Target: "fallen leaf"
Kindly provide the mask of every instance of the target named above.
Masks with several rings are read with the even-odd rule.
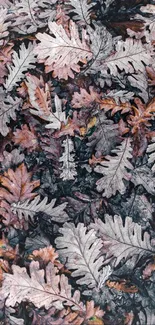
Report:
[[[17,167],[15,171],[9,167],[8,171],[7,171],[3,173],[5,174],[0,176],[0,184],[2,185],[0,188],[0,198],[9,202],[10,203],[15,202],[22,201],[26,199],[30,199],[34,198],[37,194],[38,193],[32,193],[32,191],[40,185],[40,181],[39,180],[31,181],[32,173],[33,172],[28,172],[26,167],[24,163],[23,163]]]
[[[34,127],[30,127],[30,131],[27,125],[26,124],[21,126],[21,131],[20,129],[16,129],[16,131],[12,134],[14,134],[13,138],[13,142],[14,140],[15,144],[18,144],[25,149],[29,149],[27,150],[31,152],[36,149],[37,149],[38,145],[37,135],[36,137],[35,132],[33,128]]]

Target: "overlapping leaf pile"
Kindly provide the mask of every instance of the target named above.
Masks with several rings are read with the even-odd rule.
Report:
[[[1,235],[0,240],[0,323],[7,325],[147,325],[155,325],[155,219],[155,118],[155,0],[119,0],[0,0],[0,200]]]

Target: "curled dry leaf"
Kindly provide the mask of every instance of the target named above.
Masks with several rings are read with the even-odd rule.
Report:
[[[150,86],[155,86],[155,70],[154,69],[150,67],[146,67],[146,70],[149,78],[148,82]]]
[[[116,290],[128,293],[134,293],[138,292],[138,288],[135,286],[129,286],[127,282],[128,281],[122,280],[121,282],[117,282],[109,280],[108,281],[107,279],[106,284],[109,288],[116,289]]]
[[[49,264],[47,263],[51,262],[56,266],[59,268],[62,268],[63,266],[59,261],[58,259],[57,261],[58,255],[58,254],[52,246],[47,246],[49,247],[41,248],[38,250],[34,250],[30,256],[30,258],[35,260],[39,260],[41,259],[45,264]]]

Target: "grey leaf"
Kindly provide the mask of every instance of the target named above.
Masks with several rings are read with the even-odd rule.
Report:
[[[115,149],[111,150],[113,151],[111,152],[115,154],[115,156],[105,156],[106,160],[101,161],[99,165],[98,165],[94,168],[95,172],[103,174],[103,177],[99,179],[96,183],[98,192],[103,192],[103,194],[102,195],[108,198],[116,194],[117,190],[118,191],[122,194],[124,194],[126,189],[123,179],[130,180],[131,176],[131,175],[127,170],[127,169],[132,170],[133,168],[132,164],[128,160],[132,158],[132,154],[131,141],[129,137],[122,142],[120,146]]]
[[[17,214],[19,219],[22,220],[24,216],[27,221],[29,217],[33,219],[34,215],[38,212],[42,212],[50,216],[53,221],[62,222],[66,222],[69,218],[68,214],[63,210],[67,207],[67,203],[64,203],[54,207],[56,200],[56,199],[51,200],[51,202],[47,204],[48,198],[46,197],[42,200],[40,200],[40,196],[36,196],[33,200],[27,200],[23,202],[12,203],[11,208],[13,212]]]
[[[77,228],[72,224],[66,223],[63,228],[59,229],[60,233],[64,236],[60,237],[57,237],[55,242],[56,242],[57,247],[60,257],[67,258],[67,262],[66,266],[71,270],[75,270],[71,273],[73,277],[81,277],[76,282],[81,285],[85,284],[90,288],[96,287],[102,283],[104,283],[107,278],[111,273],[111,269],[107,268],[102,270],[103,259],[103,255],[99,257],[101,246],[102,248],[102,243],[101,239],[97,238],[94,230],[92,229],[86,233],[86,227],[81,223],[78,224]]]
[[[121,217],[116,215],[113,217],[105,214],[105,222],[103,222],[99,219],[96,219],[94,224],[92,223],[90,227],[94,229],[98,232],[99,237],[103,240],[103,250],[106,254],[106,258],[109,259],[116,258],[115,263],[116,267],[123,258],[126,260],[133,256],[133,255],[137,255],[136,263],[144,254],[150,254],[150,255],[154,254],[155,250],[151,245],[150,236],[147,232],[145,232],[142,240],[142,229],[140,225],[136,223],[132,222],[132,218],[126,216],[124,227]]]

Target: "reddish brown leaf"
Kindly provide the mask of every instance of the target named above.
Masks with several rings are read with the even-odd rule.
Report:
[[[74,108],[79,108],[83,107],[92,108],[90,107],[94,104],[92,103],[96,103],[100,102],[101,96],[101,94],[97,93],[90,85],[89,90],[90,93],[88,93],[85,89],[81,88],[80,89],[80,93],[76,92],[74,92],[71,103]]]
[[[106,98],[102,99],[99,103],[100,105],[100,109],[104,109],[105,113],[106,112],[110,110],[112,110],[111,114],[114,115],[116,112],[121,111],[122,114],[129,112],[131,109],[131,104],[129,102],[117,104],[115,100],[112,98]]]
[[[33,190],[40,185],[40,181],[39,180],[31,181],[32,173],[33,172],[28,172],[26,167],[24,163],[18,166],[14,172],[13,169],[9,168],[8,171],[7,171],[3,173],[5,174],[0,176],[0,182],[3,187],[0,187],[0,198],[9,202],[10,203],[15,202],[22,201],[26,199],[30,199],[34,198],[37,194],[36,193],[32,193]]]
[[[108,280],[107,282],[106,280],[106,285],[110,288],[115,289],[119,291],[122,291],[128,293],[134,293],[138,292],[138,288],[134,286],[128,286],[127,281],[125,280],[120,281],[122,282],[117,282]]]
[[[38,250],[34,250],[31,256],[29,256],[33,259],[41,259],[46,263],[50,262],[55,263],[57,258],[58,258],[58,254],[52,246],[48,246],[50,247],[46,247]]]
[[[3,280],[3,273],[5,272],[9,272],[10,270],[9,264],[8,261],[1,259],[0,260],[0,286]]]
[[[74,136],[76,132],[80,134],[79,119],[77,117],[77,112],[74,112],[73,114],[73,118],[68,118],[67,124],[64,124],[62,121],[61,130],[56,132],[55,131],[54,137],[57,138],[61,137],[62,136],[67,135]]]
[[[147,127],[151,126],[150,121],[152,117],[152,113],[154,113],[155,111],[155,98],[147,105],[143,104],[139,97],[134,99],[136,106],[132,106],[134,114],[129,116],[128,121],[128,122],[132,127],[132,133],[135,133],[139,131],[141,127]]]
[[[38,141],[33,128],[31,126],[30,131],[27,125],[26,124],[22,126],[21,129],[22,130],[18,129],[14,132],[13,141],[16,143],[14,144],[18,144],[24,148],[29,149],[27,150],[31,152],[36,149],[38,145]]]

